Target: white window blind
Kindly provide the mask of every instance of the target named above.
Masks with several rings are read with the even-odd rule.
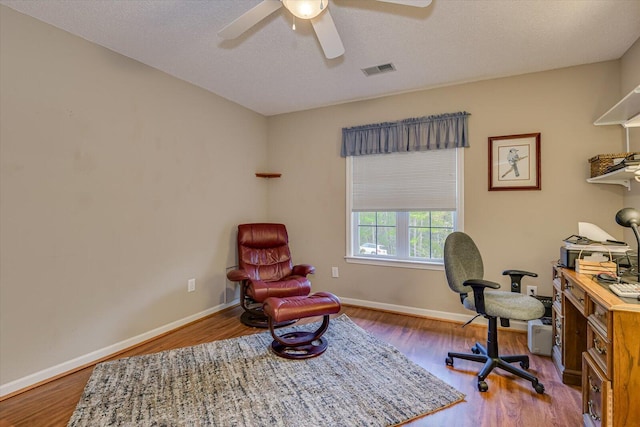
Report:
[[[418,211],[429,210],[456,211],[457,149],[441,149],[418,152],[384,154],[353,157],[352,211]]]

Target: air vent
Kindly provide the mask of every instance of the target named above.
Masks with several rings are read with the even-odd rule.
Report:
[[[367,76],[370,76],[382,73],[394,71],[396,70],[395,66],[391,63],[385,63],[387,64],[383,64],[375,66],[362,69],[363,73]]]

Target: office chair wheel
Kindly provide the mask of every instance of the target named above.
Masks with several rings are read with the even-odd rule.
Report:
[[[451,357],[446,357],[445,362],[447,366],[453,366],[453,358]]]
[[[475,345],[471,348],[472,353],[476,354],[480,354],[481,352],[479,348],[477,346],[477,344]]]
[[[534,387],[535,391],[539,394],[543,394],[545,390],[543,384],[536,382],[534,385]]]
[[[488,386],[486,382],[487,381],[478,381],[478,390],[481,392],[487,392],[488,390]]]
[[[524,361],[521,361],[520,363],[520,367],[525,370],[528,370],[529,368],[529,363]]]

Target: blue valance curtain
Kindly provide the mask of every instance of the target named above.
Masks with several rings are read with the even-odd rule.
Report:
[[[358,126],[342,129],[342,140],[341,157],[400,152],[423,151],[427,150],[464,147],[469,147],[467,118],[470,114],[466,112],[453,113],[406,119],[400,121]]]

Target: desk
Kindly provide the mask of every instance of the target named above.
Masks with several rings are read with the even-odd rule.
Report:
[[[611,292],[606,285],[599,284],[591,275],[578,274],[573,270],[553,265],[553,303],[552,320],[554,328],[554,341],[552,351],[552,358],[565,384],[582,386],[582,411],[584,426],[598,426],[627,427],[640,424],[640,307],[640,303],[630,299],[622,299]]]

